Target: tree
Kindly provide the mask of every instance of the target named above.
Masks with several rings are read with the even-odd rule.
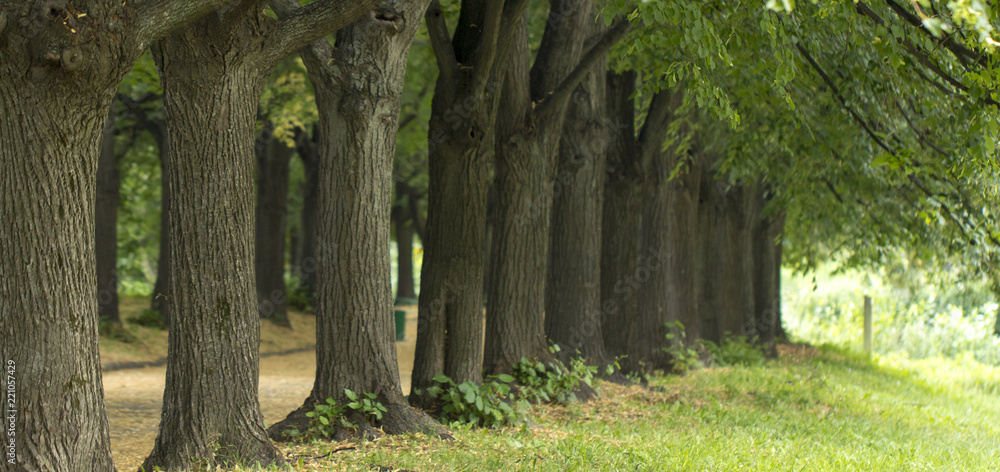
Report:
[[[257,201],[255,215],[255,265],[257,300],[258,309],[262,318],[266,318],[277,324],[291,328],[291,324],[288,315],[288,296],[284,278],[285,268],[285,255],[286,225],[288,205],[289,163],[295,151],[274,135],[274,125],[269,123],[262,131],[255,143],[255,152],[257,163]]]
[[[300,408],[269,430],[274,437],[291,428],[306,429],[310,420],[305,414],[332,397],[341,405],[349,402],[344,389],[374,394],[387,410],[375,424],[390,434],[436,430],[439,425],[426,414],[410,407],[402,394],[395,351],[389,249],[392,172],[400,99],[409,48],[418,27],[429,0],[388,0],[370,13],[338,31],[335,50],[324,40],[317,41],[301,53],[313,83],[319,115],[319,201],[317,297],[317,372],[312,392]],[[354,420],[360,424],[368,424],[360,413]],[[374,433],[367,426],[362,432],[366,436]]]
[[[605,166],[608,141],[612,134],[621,131],[621,124],[613,122],[607,118],[606,77],[607,60],[602,58],[597,61],[581,84],[574,91],[567,112],[558,152],[557,174],[554,183],[548,274],[545,299],[545,332],[550,341],[560,345],[567,355],[581,355],[596,364],[606,364],[609,360],[603,343],[600,283],[601,238]],[[593,23],[587,33],[597,38],[605,29],[603,23]]]
[[[103,320],[116,323],[120,322],[119,308],[117,264],[117,218],[119,199],[120,182],[117,164],[118,157],[115,151],[116,120],[114,110],[111,111],[105,121],[98,160],[96,201],[95,206],[95,257],[97,264],[97,281],[98,315]]]
[[[566,109],[573,91],[586,76],[594,64],[606,55],[611,46],[631,29],[630,23],[621,22],[593,41],[584,54],[583,48],[588,22],[594,21],[590,2],[552,1],[545,32],[533,66],[529,67],[530,56],[528,49],[526,22],[522,20],[514,45],[511,62],[505,73],[496,138],[496,224],[493,231],[490,268],[491,272],[484,367],[491,374],[508,372],[518,360],[547,355],[543,323],[553,182],[557,162],[556,158]]]
[[[375,4],[374,0],[359,2],[328,0],[307,5],[277,21],[265,16],[261,1],[242,1],[229,4],[161,40],[154,51],[164,91],[170,153],[168,179],[172,199],[170,207],[171,314],[166,385],[159,433],[153,450],[142,466],[146,468],[189,468],[193,460],[214,463],[282,463],[282,458],[267,436],[257,401],[259,322],[253,271],[254,160],[253,143],[258,104],[271,71],[283,57],[362,15]]]
[[[482,289],[489,162],[493,154],[494,132],[499,94],[498,78],[508,63],[508,53],[515,28],[528,3],[524,0],[463,0],[457,27],[452,38],[439,2],[433,1],[426,13],[426,21],[439,72],[434,92],[428,133],[429,185],[425,247],[419,299],[418,329],[412,383],[411,403],[430,408],[433,399],[413,393],[435,385],[434,376],[444,373],[458,383],[482,381],[483,310]]]

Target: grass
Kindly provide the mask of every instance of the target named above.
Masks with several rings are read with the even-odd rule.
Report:
[[[731,471],[843,471],[994,471],[1000,460],[1000,406],[994,394],[950,384],[928,382],[918,371],[880,360],[871,360],[832,348],[815,349],[802,346],[782,346],[782,356],[761,366],[704,369],[684,376],[653,377],[652,389],[601,383],[599,400],[567,407],[534,406],[532,426],[494,430],[456,428],[454,442],[418,436],[386,437],[376,441],[356,444],[309,443],[281,445],[295,470],[312,471],[340,470],[351,471],[390,470],[471,470],[590,471],[594,470]]]

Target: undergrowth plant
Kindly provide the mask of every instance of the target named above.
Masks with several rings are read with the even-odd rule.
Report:
[[[381,420],[383,413],[387,411],[386,407],[381,403],[376,401],[377,395],[373,393],[365,392],[361,396],[349,389],[344,389],[345,395],[351,401],[345,405],[338,405],[333,398],[327,398],[324,403],[316,404],[313,412],[307,412],[306,416],[312,419],[308,430],[304,432],[292,428],[283,433],[287,436],[294,439],[301,439],[316,438],[329,439],[333,437],[338,426],[353,430],[358,428],[357,424],[347,419],[346,414],[350,409],[362,414],[368,419]]]
[[[694,343],[688,343],[686,339],[686,333],[684,325],[679,320],[665,323],[667,332],[666,337],[668,341],[668,346],[662,349],[670,355],[674,372],[682,374],[695,369],[703,367],[700,358],[698,344]]]
[[[494,377],[480,385],[470,381],[457,384],[445,374],[438,374],[433,379],[442,386],[434,386],[427,389],[428,394],[443,403],[441,411],[441,420],[446,423],[459,423],[477,426],[496,428],[512,424],[521,417],[518,407],[524,409],[527,405],[520,403],[517,407],[513,406],[514,400],[510,394],[510,382],[514,381],[513,376],[502,374]]]
[[[759,346],[753,343],[747,336],[743,335],[735,336],[730,335],[725,337],[721,344],[717,344],[709,340],[703,340],[705,348],[711,355],[713,362],[720,366],[742,366],[749,367],[761,365],[765,362],[765,355],[763,349]]]
[[[558,360],[547,362],[523,358],[513,366],[513,374],[520,387],[519,392],[522,397],[532,402],[539,402],[564,404],[576,401],[576,396],[574,391],[583,384],[593,387],[593,381],[598,371],[598,367],[587,365],[583,357],[578,357],[571,360],[569,366]],[[554,354],[559,351],[559,346],[553,345],[549,350]]]

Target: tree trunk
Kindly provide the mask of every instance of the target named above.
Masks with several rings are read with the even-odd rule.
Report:
[[[301,217],[301,233],[299,245],[293,270],[299,279],[300,287],[305,291],[305,295],[315,304],[314,298],[318,265],[316,254],[316,238],[319,209],[318,205],[319,185],[319,159],[316,143],[319,131],[315,131],[315,135],[311,140],[303,130],[298,137],[298,154],[303,163],[305,178],[303,189],[303,199]]]
[[[735,184],[731,185],[716,179],[712,184],[714,188],[715,211],[711,243],[711,262],[704,267],[708,272],[702,280],[710,287],[702,287],[711,293],[712,304],[702,312],[715,315],[703,320],[715,326],[706,327],[702,337],[717,343],[723,342],[729,336],[755,336],[756,329],[752,314],[754,310],[753,258],[751,253],[752,227],[757,217],[756,205],[752,204],[754,185]]]
[[[256,141],[255,150],[258,165],[257,182],[257,195],[255,241],[255,267],[258,310],[262,318],[266,318],[279,325],[292,328],[288,315],[288,297],[284,278],[285,266],[285,245],[287,213],[289,162],[295,151],[273,136],[273,126],[267,125]]]
[[[490,268],[492,282],[488,292],[490,302],[487,316],[484,370],[490,374],[510,372],[513,364],[524,358],[541,358],[547,356],[544,322],[545,298],[553,189],[559,144],[568,101],[549,96],[579,63],[591,10],[591,2],[553,1],[535,65],[530,71],[526,21],[522,20],[515,38],[505,77],[497,129],[495,185],[496,189],[496,218],[492,241]],[[534,105],[546,99],[554,101],[545,104],[546,115],[536,115]]]
[[[608,147],[605,192],[602,213],[601,272],[601,307],[604,342],[609,355],[617,357],[625,356],[629,353],[628,335],[637,310],[637,301],[635,277],[640,251],[642,173],[637,163],[638,149],[635,132],[635,101],[632,96],[635,90],[636,73],[629,71],[619,74],[607,72],[609,117],[618,129],[613,135]],[[631,371],[630,359],[626,357],[620,362],[624,370]]]
[[[109,110],[116,78],[102,75],[98,82],[107,86],[82,88],[83,82],[31,81],[29,65],[8,50],[10,44],[24,44],[10,39],[0,45],[0,147],[0,219],[5,222],[0,227],[0,301],[0,351],[4,365],[3,392],[14,392],[15,405],[4,400],[5,432],[8,418],[14,417],[15,437],[3,437],[15,441],[16,464],[4,463],[9,471],[114,471],[98,350],[98,301],[95,249],[95,208],[96,178],[102,133]],[[73,116],[73,126],[66,127],[66,116]],[[64,74],[57,65],[52,76]]]
[[[212,15],[163,39],[155,54],[163,86],[170,155],[167,177],[172,198],[170,206],[170,306],[173,317],[168,340],[168,362],[161,423],[153,451],[143,464],[143,468],[186,469],[200,463],[282,463],[281,455],[267,437],[258,401],[258,375],[259,321],[254,283],[254,129],[259,98],[268,75],[241,50],[232,48],[231,38],[252,35],[254,11],[245,17],[227,18],[224,14]]]
[[[168,170],[170,165],[166,125],[161,121],[148,124],[147,129],[152,135],[157,145],[160,164],[161,179],[160,226],[157,277],[152,297],[151,307],[159,312],[164,324],[169,327],[171,319],[169,298],[171,265],[170,250],[170,209],[171,193],[168,178]]]
[[[478,2],[463,2],[462,13],[453,39],[439,38],[433,43],[441,71],[435,86],[428,133],[429,183],[426,231],[419,298],[418,327],[410,403],[428,409],[433,408],[433,399],[416,393],[436,384],[432,377],[443,372],[457,383],[482,381],[484,245],[489,164],[493,153],[494,124],[499,88],[491,77],[485,84],[477,82],[478,77],[490,77],[489,71],[502,67],[506,57],[498,52],[492,66],[476,52],[490,50],[497,44],[482,40],[483,24],[488,21],[484,12],[474,10]],[[436,2],[426,15],[428,26],[442,36],[447,35],[444,14]]]
[[[765,216],[763,209],[768,202],[762,190],[757,197],[761,216],[754,227],[752,245],[754,296],[754,309],[753,313],[754,331],[760,344],[775,355],[775,342],[780,336],[780,246],[784,223],[784,212],[779,212]]]
[[[97,295],[99,316],[102,320],[120,323],[117,268],[117,217],[119,201],[120,180],[115,151],[115,127],[114,110],[111,111],[105,122],[98,161],[95,218],[95,244],[97,269]]]
[[[580,355],[596,366],[608,363],[601,323],[601,239],[604,179],[609,132],[606,97],[606,59],[599,60],[585,80],[575,91],[567,112],[558,155],[558,175],[555,182],[550,238],[550,250],[545,302],[545,332],[549,339],[560,346],[564,354],[572,356]],[[603,23],[598,22],[602,27],[591,27],[591,34],[604,31]]]
[[[397,298],[416,298],[415,282],[413,275],[413,237],[414,233],[409,206],[399,205],[394,213],[394,224],[396,232],[397,256]],[[397,190],[397,199],[401,199],[405,192]],[[397,184],[399,190],[404,184]]]
[[[340,404],[346,403],[345,389],[373,394],[388,410],[376,424],[389,434],[437,430],[437,423],[426,414],[408,406],[401,390],[395,346],[389,247],[392,170],[400,102],[408,50],[417,29],[428,0],[388,0],[371,14],[337,32],[337,49],[333,52],[323,40],[311,46],[303,56],[316,93],[320,130],[319,204],[317,296],[317,369],[313,390],[302,406],[269,430],[275,437],[291,427],[306,428],[309,419],[304,415],[331,396]]]

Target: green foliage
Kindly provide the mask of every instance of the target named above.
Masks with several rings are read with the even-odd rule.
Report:
[[[578,357],[571,360],[569,366],[558,360],[547,362],[523,358],[513,366],[514,379],[519,383],[519,396],[533,402],[564,404],[577,401],[574,391],[582,384],[593,386],[593,382],[598,370],[596,366],[588,366],[583,358]],[[554,353],[559,351],[558,346],[553,345],[550,349]]]
[[[375,421],[381,421],[383,414],[388,411],[385,406],[376,400],[377,397],[375,393],[366,392],[359,396],[359,395],[349,389],[344,389],[345,394],[350,401],[346,406],[351,409],[358,412]]]
[[[708,340],[703,341],[706,349],[711,355],[713,362],[720,366],[738,366],[749,367],[758,366],[764,364],[765,356],[762,348],[751,341],[747,336],[741,335],[737,336],[727,336],[720,345]]]
[[[315,312],[308,289],[302,285],[300,278],[294,275],[289,275],[286,279],[287,294],[289,307],[295,310],[305,313],[313,313]]]
[[[498,375],[480,385],[470,381],[458,385],[446,375],[438,374],[433,379],[441,385],[428,388],[426,393],[443,403],[441,418],[442,422],[497,428],[512,424],[520,418],[518,408],[512,405],[513,401],[511,397],[509,383],[515,379],[508,375]],[[519,403],[522,408],[527,406]]]
[[[669,346],[662,349],[671,356],[671,361],[674,371],[678,373],[684,373],[694,369],[703,367],[701,362],[697,343],[689,344],[686,339],[686,333],[684,325],[679,321],[674,321],[664,324],[667,330],[666,339],[668,340]]]
[[[132,324],[151,328],[155,328],[166,331],[167,327],[160,312],[154,309],[148,308],[143,310],[138,315],[126,319],[126,321]]]
[[[369,420],[379,421],[387,410],[385,406],[376,400],[377,394],[366,392],[360,395],[349,389],[344,389],[345,396],[350,400],[346,405],[338,405],[333,398],[327,398],[324,403],[317,403],[312,412],[307,412],[306,416],[312,419],[308,430],[303,432],[291,428],[282,434],[290,438],[300,440],[315,438],[316,439],[332,439],[338,427],[355,430],[359,426],[346,418],[345,414],[352,410],[363,415]]]
[[[1000,338],[992,335],[998,307],[986,286],[975,281],[956,281],[947,285],[941,285],[927,278],[914,276],[917,269],[912,268],[908,278],[901,280],[902,274],[891,271],[885,276],[848,271],[827,275],[825,270],[816,275],[816,281],[786,275],[784,322],[787,330],[794,339],[811,343],[832,343],[860,352],[862,348],[863,326],[863,296],[868,293],[873,299],[873,336],[875,354],[909,359],[970,359],[987,365],[1000,366]]]

